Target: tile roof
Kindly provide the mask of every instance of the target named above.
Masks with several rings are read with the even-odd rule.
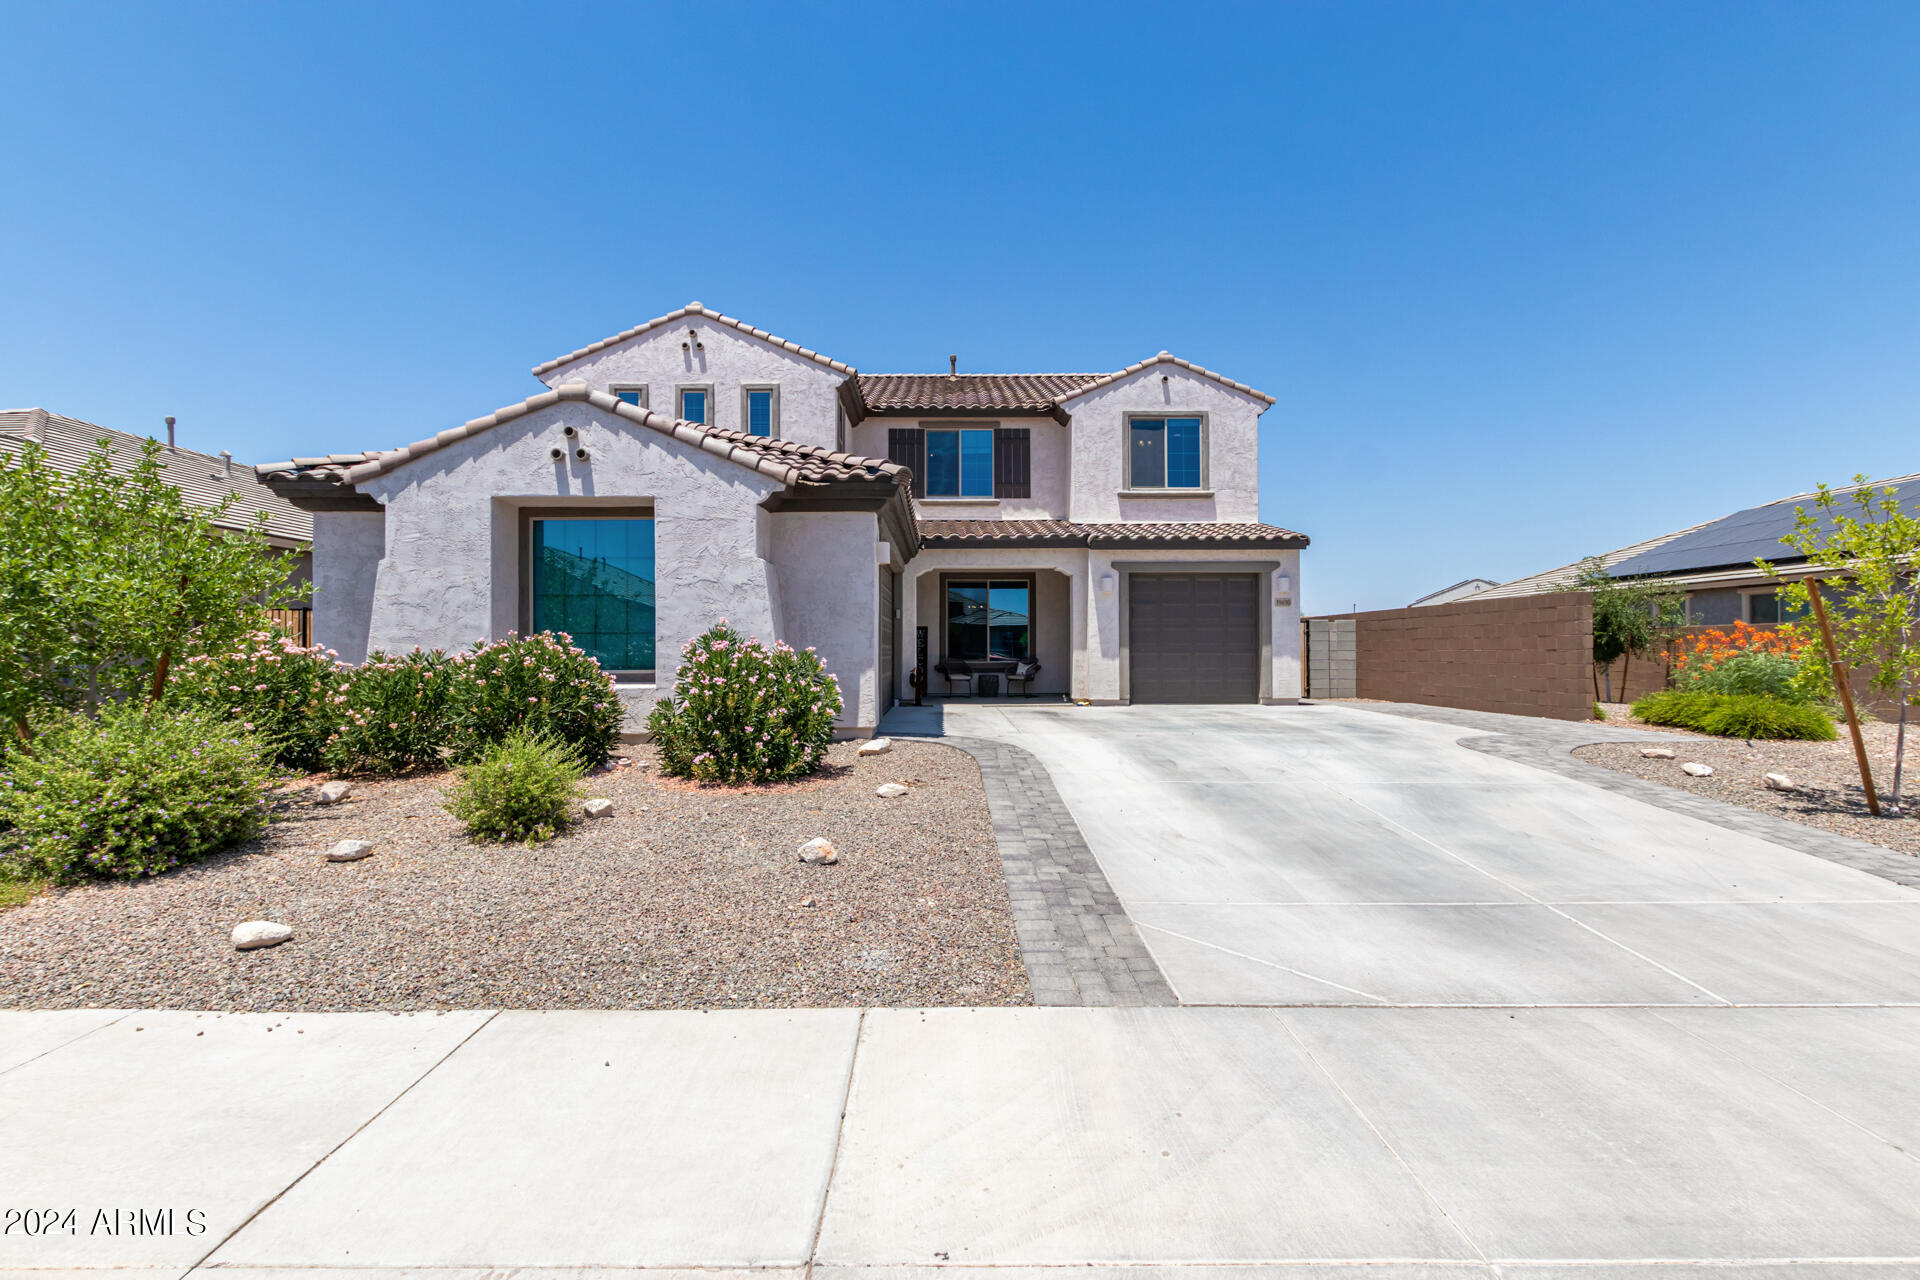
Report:
[[[1021,411],[1051,414],[1062,397],[1108,376],[1096,373],[951,374],[861,374],[857,380],[865,405],[874,412],[925,411]]]
[[[931,549],[1006,546],[1084,546],[1097,548],[1139,546],[1300,548],[1310,544],[1307,535],[1259,523],[1188,523],[1162,522],[1087,523],[1053,520],[920,520],[918,526],[922,546]]]
[[[312,517],[263,484],[252,466],[223,458],[196,451],[163,446],[159,458],[166,481],[178,487],[189,504],[214,509],[230,493],[239,499],[215,522],[223,528],[251,529],[255,513],[265,512],[269,536],[284,541],[312,541]],[[12,452],[24,440],[38,440],[45,448],[48,465],[71,476],[94,451],[97,440],[108,438],[113,469],[130,472],[148,438],[33,408],[0,411],[0,451]]]
[[[1109,374],[1099,376],[1092,381],[1055,397],[1056,404],[1063,405],[1072,400],[1159,364],[1171,364],[1263,401],[1270,407],[1277,402],[1276,398],[1245,384],[1229,378],[1219,373],[1172,355],[1167,351],[1163,350],[1154,356]]]
[[[699,301],[692,301],[684,307],[564,355],[536,365],[531,372],[537,377],[635,337],[652,329],[693,316],[733,329],[846,375],[857,373],[851,366],[747,324],[739,320],[707,309]]]
[[[350,486],[370,480],[409,462],[501,424],[563,401],[585,401],[598,409],[672,437],[790,485],[867,481],[896,483],[906,470],[896,463],[676,420],[621,401],[609,393],[592,391],[583,384],[565,384],[399,449],[307,458],[262,465],[259,469],[265,478],[319,479]]]

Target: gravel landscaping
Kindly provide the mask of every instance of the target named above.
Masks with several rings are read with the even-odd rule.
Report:
[[[356,782],[346,802],[316,805],[317,780],[289,790],[267,834],[228,853],[156,878],[56,890],[0,914],[0,1008],[120,1007],[306,1011],[480,1008],[652,1008],[883,1005],[1002,1005],[1031,1003],[979,770],[969,755],[930,742],[896,740],[890,753],[858,759],[854,742],[833,746],[826,771],[802,782],[758,788],[704,787],[654,775],[649,747],[626,748],[631,764],[588,780],[586,794],[612,799],[613,817],[583,822],[541,847],[470,844],[441,806],[446,776]],[[250,919],[290,924],[292,942],[237,952],[230,931]],[[371,857],[330,863],[325,852],[345,838],[373,841]],[[823,835],[836,847],[836,863],[801,863],[800,845]],[[908,788],[897,800],[874,795],[888,781]]]
[[[1843,723],[1835,742],[1776,741],[1732,739],[1648,725],[1632,717],[1625,704],[1608,704],[1608,723],[1657,732],[1673,739],[1676,759],[1648,759],[1641,754],[1647,743],[1602,743],[1575,748],[1575,757],[1597,765],[1920,857],[1920,795],[1913,775],[1920,762],[1920,732],[1910,725],[1905,792],[1909,817],[1875,819],[1868,813],[1850,738]],[[1892,779],[1895,724],[1872,721],[1862,726],[1870,765],[1884,804]],[[1768,789],[1763,777],[1767,773],[1785,774],[1797,787],[1791,793]],[[1693,778],[1681,770],[1688,761],[1711,766],[1713,775]]]

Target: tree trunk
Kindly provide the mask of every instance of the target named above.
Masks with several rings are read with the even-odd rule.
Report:
[[[1590,672],[1593,684],[1593,695],[1596,702],[1601,701],[1601,692],[1599,680],[1599,674],[1598,663],[1591,665]]]
[[[163,694],[170,668],[171,648],[163,648],[157,662],[150,689],[149,703],[157,703]]]
[[[1623,665],[1620,701],[1625,702],[1630,701],[1628,690],[1628,676],[1630,672],[1631,650],[1623,654]]]

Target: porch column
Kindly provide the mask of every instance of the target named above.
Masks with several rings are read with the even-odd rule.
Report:
[[[1071,648],[1070,697],[1078,700],[1091,699],[1088,648],[1088,627],[1090,580],[1085,556],[1062,571],[1068,579],[1068,598]]]

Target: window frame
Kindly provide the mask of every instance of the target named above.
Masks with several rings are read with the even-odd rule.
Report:
[[[608,385],[608,393],[619,399],[626,394],[637,394],[638,399],[636,407],[645,410],[649,408],[649,384],[635,384],[617,383]]]
[[[712,384],[677,384],[675,390],[675,418],[681,421],[693,421],[686,416],[684,403],[686,394],[691,392],[704,394],[706,407],[705,420],[697,424],[706,427],[715,427],[714,417],[715,401]]]
[[[998,440],[997,436],[998,422],[921,422],[921,450],[922,468],[928,473],[920,479],[924,491],[921,500],[937,502],[960,502],[989,503],[999,500],[997,469]],[[960,433],[969,431],[981,432],[986,435],[990,446],[988,465],[988,492],[984,494],[964,494],[964,448],[961,444],[958,486],[961,491],[950,494],[937,494],[931,489],[930,437],[939,433]]]
[[[532,506],[519,508],[517,512],[519,533],[518,616],[520,635],[533,635],[533,582],[532,527],[536,520],[629,520],[644,519],[654,522],[656,543],[655,667],[650,669],[617,669],[607,671],[621,685],[654,685],[657,679],[660,638],[658,628],[659,579],[658,574],[658,524],[654,503],[649,501],[611,506]]]
[[[1210,443],[1210,422],[1208,414],[1202,411],[1170,410],[1163,411],[1143,411],[1126,413],[1123,417],[1123,430],[1120,438],[1122,493],[1152,496],[1206,496],[1211,494]],[[1156,486],[1136,484],[1133,474],[1132,432],[1136,421],[1156,421],[1164,424],[1175,419],[1198,420],[1200,467],[1198,484],[1193,486],[1172,486],[1164,483],[1166,475],[1166,438],[1163,434],[1163,483]]]
[[[781,439],[781,432],[779,383],[754,383],[741,386],[739,430],[742,434],[751,435],[751,423],[750,406],[752,393],[766,392],[770,394],[769,436],[760,438]]]
[[[980,583],[1003,583],[1020,582],[1026,586],[1028,594],[1028,660],[1037,661],[1041,636],[1039,624],[1038,573],[1033,571],[1019,572],[942,571],[938,578],[939,660],[958,659],[948,648],[949,624],[947,613],[950,586],[955,584]],[[974,659],[968,661],[1006,661],[990,659]]]

